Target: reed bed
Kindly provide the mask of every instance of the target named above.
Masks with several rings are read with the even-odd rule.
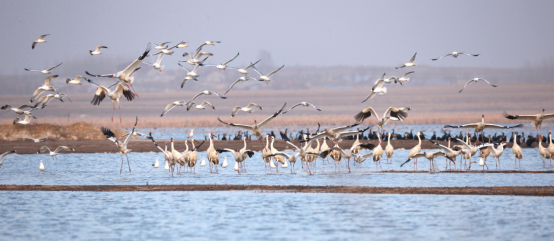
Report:
[[[542,83],[528,84],[525,89],[519,84],[505,84],[495,88],[473,84],[466,88],[463,93],[458,94],[459,86],[411,86],[410,82],[403,86],[389,85],[387,94],[377,96],[362,104],[360,102],[367,94],[372,83],[368,83],[364,88],[354,89],[277,90],[232,90],[225,100],[212,96],[201,96],[196,101],[207,100],[215,106],[216,110],[211,109],[186,111],[185,107],[176,107],[163,117],[159,116],[166,105],[177,100],[188,100],[200,91],[185,90],[180,92],[154,93],[142,93],[138,90],[140,97],[131,102],[121,101],[122,117],[123,121],[120,125],[118,111],[116,106],[113,124],[110,119],[114,110],[108,98],[98,107],[90,104],[93,94],[81,94],[71,95],[72,103],[53,101],[45,109],[37,110],[33,113],[38,119],[32,121],[37,124],[46,124],[66,125],[78,122],[86,122],[93,125],[120,128],[131,128],[136,116],[140,117],[138,127],[149,128],[194,127],[223,127],[224,125],[217,121],[218,117],[227,122],[247,124],[253,124],[256,119],[259,123],[274,113],[287,101],[287,108],[301,101],[312,102],[324,111],[319,112],[312,108],[300,107],[271,121],[267,127],[314,127],[319,123],[325,126],[338,126],[354,123],[354,115],[364,108],[372,106],[380,116],[390,106],[407,106],[412,108],[407,119],[402,122],[390,122],[387,126],[421,124],[458,124],[481,121],[481,115],[484,114],[488,123],[519,123],[504,118],[501,114],[503,110],[513,114],[538,114],[544,107],[548,113],[553,112],[554,83]],[[251,101],[263,106],[263,110],[259,110],[249,114],[241,112],[234,118],[229,117],[234,106],[247,106]],[[1,104],[21,105],[28,101],[28,96],[20,95],[2,95],[0,99]],[[0,110],[0,124],[11,125],[16,114],[8,110]],[[363,123],[368,125],[375,121],[372,117]]]

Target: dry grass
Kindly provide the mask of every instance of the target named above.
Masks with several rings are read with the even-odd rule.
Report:
[[[0,125],[0,140],[7,141],[13,141],[28,137],[31,138],[50,138],[56,140],[69,140],[73,141],[94,140],[103,140],[106,138],[100,130],[100,128],[84,122],[79,122],[67,126],[63,126],[50,124],[22,125]],[[116,129],[112,129],[117,138],[126,133],[126,132]]]
[[[93,94],[71,96],[73,103],[52,101],[46,109],[34,111],[36,124],[52,124],[65,125],[77,122],[85,122],[98,126],[105,126],[117,128],[129,128],[133,126],[135,114],[139,117],[138,127],[151,128],[176,127],[220,127],[225,126],[217,121],[217,116],[227,122],[251,124],[256,120],[260,122],[278,110],[284,102],[288,103],[287,108],[301,101],[312,102],[324,111],[319,112],[311,108],[300,107],[271,121],[267,127],[296,126],[316,126],[317,121],[324,125],[335,126],[353,123],[355,114],[364,108],[371,106],[381,115],[389,106],[408,106],[412,108],[407,119],[400,124],[456,124],[479,121],[483,113],[486,117],[486,123],[518,123],[501,117],[502,110],[514,114],[537,114],[544,108],[549,112],[553,112],[554,83],[544,84],[531,84],[524,87],[517,84],[499,84],[499,88],[492,88],[482,83],[468,85],[463,93],[458,94],[459,86],[411,86],[409,82],[406,86],[390,85],[387,94],[374,97],[365,103],[360,103],[368,93],[371,83],[367,83],[360,89],[279,90],[250,91],[234,90],[227,94],[228,99],[224,100],[213,96],[201,96],[197,101],[207,100],[216,106],[216,110],[192,110],[187,113],[184,107],[176,107],[163,117],[158,117],[168,103],[178,100],[187,100],[199,92],[195,91],[185,91],[177,93],[139,93],[140,97],[131,102],[121,101],[123,124],[119,123],[118,111],[116,106],[114,123],[109,121],[113,111],[108,98],[99,106],[94,106],[89,103]],[[254,102],[265,108],[250,114],[241,112],[234,118],[229,117],[234,106],[246,106],[249,102]],[[0,103],[18,105],[28,100],[28,96],[1,96]],[[2,110],[0,114],[0,123],[11,125],[16,116],[13,112]],[[374,121],[371,117],[365,124],[369,124]]]

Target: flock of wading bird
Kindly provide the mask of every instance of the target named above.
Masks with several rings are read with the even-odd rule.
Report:
[[[358,165],[370,157],[378,165],[384,153],[381,143],[386,134],[388,143],[385,150],[388,161],[393,157],[394,149],[390,142],[391,134],[382,132],[389,121],[403,121],[408,115],[409,107],[389,107],[381,117],[370,106],[355,115],[355,124],[329,129],[325,129],[321,132],[301,134],[301,147],[295,146],[285,134],[281,137],[295,149],[289,154],[275,149],[273,145],[276,136],[263,135],[262,128],[277,116],[301,106],[314,108],[319,111],[323,111],[311,103],[301,102],[284,111],[287,104],[268,118],[259,123],[255,120],[253,125],[237,124],[223,121],[218,118],[221,123],[250,131],[261,142],[266,137],[266,146],[261,150],[266,169],[278,168],[277,163],[281,163],[283,168],[287,168],[291,164],[291,173],[298,158],[310,174],[314,173],[317,158],[326,159],[330,156],[335,162],[337,172],[339,169],[338,165],[342,159],[349,170],[351,158]],[[508,126],[485,123],[483,114],[481,122],[462,125],[446,125],[445,128],[455,128],[474,129],[475,135],[481,133],[480,137],[472,139],[468,136],[455,138],[461,145],[449,146],[452,136],[448,135],[449,145],[445,146],[430,140],[437,147],[444,151],[430,152],[421,152],[421,131],[416,134],[419,142],[409,153],[407,159],[401,166],[413,160],[416,171],[418,157],[430,160],[430,171],[435,170],[434,159],[441,156],[454,163],[459,155],[465,163],[464,168],[471,169],[471,160],[466,167],[466,161],[479,152],[481,166],[487,166],[486,161],[488,156],[492,156],[500,167],[499,158],[502,154],[507,141],[501,140],[486,143],[483,134],[484,129],[509,129],[521,127],[524,125]],[[214,54],[202,51],[203,47],[222,43],[218,41],[206,41],[197,48],[194,53],[184,52],[182,56],[190,58],[176,63],[188,72],[181,84],[181,88],[190,80],[198,81],[200,67],[214,67],[220,70],[233,69],[242,75],[232,84],[223,96],[214,91],[206,90],[196,95],[189,101],[175,101],[166,106],[161,116],[178,106],[187,106],[188,112],[192,107],[203,110],[207,106],[216,109],[208,100],[198,104],[194,100],[203,95],[214,95],[227,100],[225,95],[238,84],[251,80],[263,82],[269,85],[272,76],[281,70],[283,66],[265,75],[255,67],[259,60],[243,68],[227,66],[240,55],[238,54],[220,65],[212,65],[203,63]],[[152,64],[143,61],[153,49],[149,42],[145,51],[125,69],[114,74],[95,75],[85,71],[88,76],[114,78],[116,82],[106,87],[98,84],[88,78],[78,75],[74,79],[66,78],[66,84],[81,85],[80,79],[85,80],[97,88],[91,104],[98,105],[108,96],[112,100],[113,106],[112,123],[115,112],[115,102],[117,102],[121,117],[120,99],[122,95],[130,102],[138,96],[133,86],[135,78],[131,75],[140,69],[139,64],[145,63],[160,71],[165,67],[161,63],[164,55],[172,55],[175,49],[188,47],[187,43],[182,41],[178,44],[170,47],[167,41],[153,48],[159,51],[157,61]],[[171,171],[184,166],[194,171],[197,161],[197,150],[204,142],[197,145],[193,138],[190,151],[187,140],[185,141],[186,149],[183,153],[175,150],[172,137],[169,151],[166,143],[164,150],[157,144],[151,134],[147,135],[135,131],[137,119],[131,132],[119,138],[108,128],[101,127],[103,134],[118,147],[122,161],[120,171],[122,171],[125,153],[130,171],[128,153],[132,150],[127,148],[132,136],[142,136],[151,140],[164,155],[166,162],[166,169]],[[16,108],[5,104],[1,109],[10,109],[19,115],[25,115],[25,119],[16,118],[12,124],[31,125],[32,111],[45,107],[53,98],[62,101],[68,95],[59,92],[50,82],[59,75],[53,75],[45,78],[45,83],[34,92],[29,103]],[[226,149],[214,149],[213,135],[209,133],[210,145],[205,153],[211,170],[217,173],[220,162],[219,154],[223,152],[231,152],[235,160],[235,171],[246,172],[244,161],[254,155],[254,151],[247,148],[246,137],[244,137],[244,146],[241,150]],[[539,134],[543,120],[554,118],[552,113],[547,115],[543,109],[540,115],[504,115],[507,119],[532,121],[538,133],[539,149],[544,164],[546,159],[553,160],[553,143],[549,132],[549,148],[543,148],[541,143],[544,137]],[[409,71],[399,78],[394,76],[387,78],[385,74],[373,84],[369,94],[361,103],[365,102],[378,94],[387,94],[387,88],[383,85],[395,83],[402,85],[410,80],[407,76],[415,71]],[[375,116],[378,129],[378,145],[360,142],[359,135],[372,127],[371,125],[364,129],[350,130],[371,116]],[[232,109],[232,118],[240,111],[251,113],[257,109],[264,110],[254,102],[244,107],[237,106]],[[63,150],[74,150],[66,146],[60,146],[53,152],[46,146],[42,146],[38,153],[48,152],[53,159]],[[514,144],[512,149],[515,161],[523,159],[516,132],[514,133]],[[341,148],[338,143],[342,138],[356,136],[356,140],[348,151]],[[462,52],[453,52],[431,60],[435,61],[450,56],[456,58],[460,55],[479,56]],[[470,83],[482,81],[494,87],[498,87],[481,78],[473,78],[466,83],[459,93]],[[396,68],[415,67],[416,52],[408,63]],[[38,71],[44,74],[50,74],[60,63],[48,69],[41,70],[24,69],[28,71]],[[109,47],[97,46],[95,50],[89,50],[90,55],[101,55],[100,49]],[[33,43],[32,48],[38,43],[44,43],[47,35],[43,35]],[[248,76],[250,67],[258,74],[257,78]],[[0,156],[0,166],[4,157],[16,151],[9,151]],[[373,151],[363,155],[358,152],[362,149],[368,149]],[[29,138],[38,143],[48,139]],[[192,69],[185,67],[181,62],[191,65]],[[56,92],[38,97],[45,92]],[[227,167],[227,162],[225,158],[222,167]],[[206,166],[204,158],[200,166]],[[315,140],[317,144],[316,149],[312,145]],[[41,160],[40,169],[45,170]],[[327,139],[332,142],[331,147],[327,143]],[[158,168],[158,160],[153,166]]]

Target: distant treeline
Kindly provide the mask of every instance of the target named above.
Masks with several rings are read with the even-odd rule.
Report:
[[[261,82],[251,81],[238,86],[234,89],[262,89],[266,90],[271,89],[277,90],[282,89],[343,88],[370,87],[372,83],[386,73],[386,77],[395,76],[399,77],[409,71],[416,71],[410,77],[411,85],[444,85],[461,84],[475,77],[485,78],[495,84],[520,82],[531,83],[545,83],[554,81],[554,65],[541,67],[505,68],[434,67],[423,65],[415,68],[405,68],[396,70],[392,67],[360,66],[287,66],[273,77],[273,81],[268,86]],[[66,78],[73,78],[77,75],[88,77],[85,73],[86,70],[95,74],[111,74],[126,67],[128,61],[118,60],[116,65],[100,62],[93,66],[87,66],[82,63],[65,63],[52,73],[61,75],[51,83],[61,91],[71,93],[92,93],[95,88],[85,81],[81,86],[66,85]],[[186,71],[182,69],[167,68],[160,72],[147,65],[141,65],[142,69],[136,73],[136,82],[135,87],[141,92],[156,92],[175,91],[179,89],[181,82],[186,75]],[[36,72],[24,72],[19,75],[0,75],[0,95],[11,95],[32,94],[37,87],[41,86],[47,76]],[[225,90],[241,75],[234,70],[230,69],[223,71],[210,67],[204,67],[199,70],[200,77],[198,82],[190,81],[185,84],[184,89],[191,90],[203,90],[208,89]],[[91,78],[96,82],[102,85],[109,85],[117,80],[108,78]],[[265,74],[277,68],[272,66],[260,66],[259,69]],[[256,72],[250,71],[250,76],[256,76]]]

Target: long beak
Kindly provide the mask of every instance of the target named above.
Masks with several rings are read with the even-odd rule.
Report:
[[[67,99],[68,97],[68,99],[72,104],[72,102],[69,97],[66,96]]]

